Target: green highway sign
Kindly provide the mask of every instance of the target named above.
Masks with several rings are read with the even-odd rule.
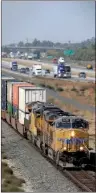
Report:
[[[68,56],[73,55],[76,53],[72,50],[65,50],[64,53],[64,55]]]
[[[54,57],[52,56],[47,56],[48,59],[52,59]]]

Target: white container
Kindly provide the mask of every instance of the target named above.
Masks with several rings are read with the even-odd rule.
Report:
[[[12,95],[13,95],[12,91],[13,87],[12,89],[14,83],[15,84],[19,84],[23,82],[8,82],[7,85],[7,101],[12,104]]]
[[[26,113],[20,110],[19,111],[19,115],[18,113],[19,117],[19,122],[24,125],[24,118],[28,119],[29,121],[29,114],[24,114]]]
[[[20,87],[19,90],[19,110],[22,110],[24,112],[26,111],[26,107],[25,109],[27,103],[36,102],[34,101],[46,102],[46,89],[45,89],[38,87]]]
[[[2,75],[1,80],[14,80],[16,78],[11,77],[3,76]]]

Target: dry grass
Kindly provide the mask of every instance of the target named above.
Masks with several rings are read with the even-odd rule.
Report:
[[[9,157],[7,157],[3,148],[3,143],[0,144],[2,144],[1,155],[1,191],[4,192],[23,192],[24,190],[22,188],[23,183],[25,183],[25,180],[22,179],[15,176],[13,171],[9,166],[7,162],[7,158]],[[2,134],[2,138],[4,137]]]
[[[2,161],[1,163],[2,169],[1,173],[2,177],[2,183],[1,188],[2,192],[22,192],[23,190],[21,188],[22,184],[26,182],[22,179],[16,177],[16,175],[15,177],[11,168],[9,168],[8,164]]]
[[[63,91],[59,93],[61,94],[60,95],[68,98],[72,98],[76,99],[79,103],[86,104],[93,106],[95,106],[95,85],[94,83],[80,82],[79,81],[76,85],[76,82],[67,81],[59,80],[50,79],[46,80],[42,77],[43,78],[37,78],[36,81],[39,80],[39,85],[45,87],[53,89],[59,91]]]
[[[34,61],[36,62],[28,60],[16,59],[16,60],[19,64],[23,65],[27,66],[26,65],[30,67],[31,65],[31,68],[34,63],[37,64],[38,64],[38,61]],[[52,70],[52,66],[50,64],[42,62],[42,67],[43,69],[47,69]],[[95,72],[94,74],[92,73],[89,72],[91,71],[87,72],[86,76],[87,75],[89,77],[95,77]],[[8,61],[11,62],[9,61],[14,61],[14,59],[6,58],[2,58],[3,61]],[[77,75],[78,77],[78,72],[76,72],[72,71],[72,75]]]
[[[7,159],[7,156],[6,155],[2,153],[2,157],[3,159]]]
[[[83,104],[87,104],[93,106],[95,106],[95,91],[91,89],[85,89],[84,91],[79,89],[75,89],[75,86],[74,88],[70,90],[71,89],[63,89],[65,90],[61,93],[60,94],[60,95],[68,98],[72,98],[76,99],[79,103]]]
[[[3,161],[6,159],[8,158],[7,157],[2,149],[1,159],[2,157],[1,166],[2,170],[1,171],[1,180],[2,178],[1,188],[2,192],[23,192],[23,189],[21,188],[23,183],[25,183],[25,180],[21,179],[22,178],[17,178],[14,174],[12,169],[8,166],[7,161],[7,160],[5,161],[7,162]]]

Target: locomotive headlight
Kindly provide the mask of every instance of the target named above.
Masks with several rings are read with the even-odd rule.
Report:
[[[71,137],[74,137],[75,136],[75,132],[73,130],[71,133]]]
[[[83,151],[84,149],[82,145],[80,148],[80,151]]]
[[[63,147],[64,151],[68,148],[64,147],[64,149]]]

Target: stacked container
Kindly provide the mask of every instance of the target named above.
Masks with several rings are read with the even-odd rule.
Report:
[[[19,82],[18,80],[15,82],[8,82],[7,85],[7,92],[8,90],[7,95],[7,110],[9,114],[14,116],[15,112],[14,114],[13,100],[13,85],[22,84],[23,84],[23,82]]]
[[[17,119],[18,117],[18,113],[19,107],[18,103],[19,105],[19,96],[20,98],[19,93],[19,88],[22,87],[28,86],[29,87],[33,87],[34,85],[24,82],[20,82],[16,84],[13,84],[12,91],[11,95],[10,93],[11,99],[9,96],[9,100],[12,101],[13,109],[13,117],[14,115]],[[22,99],[23,101],[23,98]]]
[[[2,110],[6,110],[7,108],[7,83],[11,81],[15,81],[16,80],[12,77],[8,77],[4,76],[1,78],[1,108]]]
[[[20,87],[19,90],[19,101],[18,99],[19,105],[19,122],[22,124],[24,124],[24,118],[29,119],[29,113],[27,109],[26,108],[27,104],[33,102],[37,101],[46,102],[46,90],[42,88],[38,87]]]
[[[2,77],[2,87],[1,91],[2,91],[1,97],[2,101],[2,109],[7,109],[8,114],[15,118],[19,121],[19,123],[23,125],[24,123],[24,119],[25,117],[28,121],[29,117],[28,104],[34,102],[38,101],[45,102],[46,102],[46,89],[45,89],[38,87],[34,87],[36,86],[25,82],[21,82],[13,78],[6,77]]]

